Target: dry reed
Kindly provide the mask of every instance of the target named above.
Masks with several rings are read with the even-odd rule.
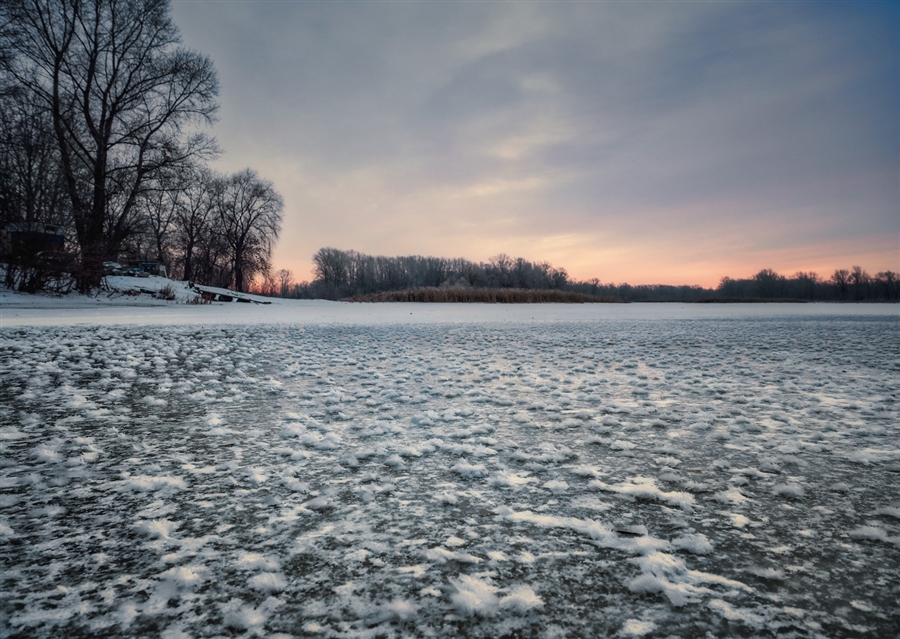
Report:
[[[392,291],[353,296],[342,300],[353,302],[407,302],[430,303],[597,303],[612,303],[618,300],[572,292],[553,290],[504,289],[472,288],[434,288],[422,287],[397,291]]]

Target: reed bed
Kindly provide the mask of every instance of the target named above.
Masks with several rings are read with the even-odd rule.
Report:
[[[502,289],[474,288],[439,288],[421,287],[397,291],[390,291],[354,296],[342,300],[353,302],[408,302],[431,303],[507,303],[511,304],[532,303],[613,303],[619,300],[560,290]]]

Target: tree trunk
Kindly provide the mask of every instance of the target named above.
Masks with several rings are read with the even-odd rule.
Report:
[[[185,250],[184,264],[183,269],[183,279],[187,281],[192,280],[193,273],[192,272],[192,262],[193,242],[189,242]]]

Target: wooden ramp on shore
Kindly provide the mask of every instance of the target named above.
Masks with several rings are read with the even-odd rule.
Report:
[[[246,293],[233,291],[228,289],[197,284],[193,284],[192,288],[198,292],[204,299],[209,301],[230,302],[238,302],[258,304],[271,304],[271,301],[259,296]]]

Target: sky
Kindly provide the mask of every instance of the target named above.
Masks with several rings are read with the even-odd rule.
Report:
[[[298,281],[312,279],[312,256],[322,246],[376,255],[428,255],[486,261],[498,252],[566,268],[572,278],[611,282],[716,285],[722,276],[749,277],[766,267],[786,275],[811,270],[826,278],[836,269],[859,264],[871,272],[900,269],[900,7],[891,2],[565,2],[172,0],[173,16],[186,46],[211,56],[220,78],[220,111],[212,132],[224,152],[213,166],[228,173],[250,167],[272,182],[284,199],[282,232],[273,255],[273,267],[291,269]]]

